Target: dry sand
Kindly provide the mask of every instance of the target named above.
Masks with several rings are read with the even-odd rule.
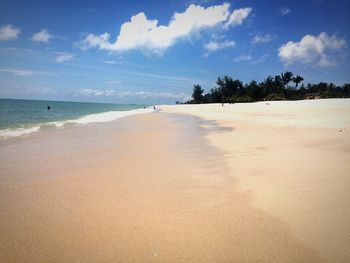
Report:
[[[331,262],[348,262],[350,258],[350,99],[331,99],[325,100],[286,102],[264,102],[249,104],[226,104],[223,108],[220,104],[208,105],[183,105],[179,107],[162,107],[167,112],[173,112],[191,114],[209,120],[218,120],[218,124],[222,127],[227,127],[228,131],[224,133],[211,133],[206,136],[212,145],[225,151],[225,159],[230,168],[230,175],[238,181],[239,193],[251,196],[254,207],[260,209],[284,223],[294,238],[306,246],[313,249],[325,260]]]
[[[331,101],[305,102],[233,105],[161,106],[162,111],[118,120],[110,123],[85,125],[46,130],[18,139],[0,142],[0,262],[273,262],[345,262],[350,256],[350,209],[349,204],[350,144],[349,99]]]

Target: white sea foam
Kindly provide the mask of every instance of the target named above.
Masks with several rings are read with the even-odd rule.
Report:
[[[6,129],[0,130],[0,138],[3,138],[16,137],[32,133],[37,131],[40,130],[40,126],[33,126],[35,127],[26,128],[8,129]]]
[[[32,127],[27,128],[23,128],[7,129],[0,130],[0,139],[8,138],[12,137],[16,137],[29,134],[35,132],[39,131],[41,127],[46,126],[52,126],[61,127],[69,123],[82,124],[95,123],[108,122],[113,121],[117,119],[129,116],[135,115],[152,112],[154,110],[150,108],[144,109],[138,109],[126,111],[111,111],[102,113],[86,115],[78,119],[72,120],[57,121],[57,122],[42,123]]]
[[[146,108],[148,109],[138,109],[127,111],[113,111],[96,114],[87,115],[81,118],[76,120],[71,120],[67,122],[82,124],[92,123],[103,122],[107,122],[111,121],[128,116],[146,113],[148,113],[154,111],[150,108]]]

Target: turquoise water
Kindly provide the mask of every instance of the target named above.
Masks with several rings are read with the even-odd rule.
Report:
[[[24,100],[10,99],[0,99],[0,136],[6,132],[7,136],[9,131],[25,131],[31,128],[33,132],[46,125],[51,125],[62,126],[66,122],[73,122],[82,123],[108,121],[118,118],[118,116],[125,116],[127,111],[131,111],[137,109],[143,109],[143,105],[128,105],[97,103],[66,102],[52,101]],[[46,108],[50,106],[50,111]]]

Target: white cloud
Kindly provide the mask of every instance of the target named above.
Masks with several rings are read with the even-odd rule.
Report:
[[[15,76],[28,77],[35,75],[49,74],[49,75],[53,74],[52,72],[40,71],[27,70],[12,68],[0,68],[0,72],[10,74]]]
[[[290,41],[282,45],[279,49],[279,56],[282,62],[286,64],[286,65],[295,63],[310,64],[315,64],[319,66],[330,66],[336,64],[335,58],[337,54],[341,49],[345,47],[346,43],[344,39],[336,37],[335,35],[329,37],[324,31],[317,36],[310,35],[306,35],[298,42]]]
[[[33,71],[17,69],[6,68],[4,69],[0,69],[0,72],[11,74],[15,76],[19,76],[26,77],[34,75],[34,72]]]
[[[284,7],[280,9],[280,14],[283,15],[287,15],[291,13],[292,12],[291,9],[288,8],[288,7]]]
[[[264,35],[255,35],[253,39],[252,40],[252,44],[261,44],[270,42],[272,38],[270,38],[272,37],[268,34]]]
[[[115,96],[115,91],[112,89],[104,90],[88,89],[83,89],[79,92],[83,95],[90,96]]]
[[[230,26],[234,26],[241,25],[244,21],[249,15],[252,11],[252,8],[249,7],[245,8],[237,9],[233,11],[225,25],[226,27]]]
[[[268,55],[266,54],[264,54],[258,57],[253,57],[253,56],[249,54],[247,55],[244,54],[234,59],[235,62],[246,62],[252,65],[254,65],[265,62],[268,57]]]
[[[82,49],[85,50],[92,48],[97,47],[100,49],[111,50],[113,50],[112,46],[114,46],[109,42],[110,34],[106,32],[106,33],[100,35],[88,34],[83,40],[76,44]]]
[[[207,51],[208,53],[206,54],[210,54],[209,53],[217,50],[226,48],[233,47],[236,45],[234,41],[230,40],[232,41],[228,41],[218,42],[212,41],[204,45],[204,47]]]
[[[183,93],[179,93],[177,94],[165,92],[156,92],[142,91],[139,91],[135,92],[128,92],[120,93],[121,96],[130,96],[134,97],[135,96],[143,98],[152,98],[156,99],[161,98],[177,99],[181,99],[181,100],[188,97],[190,95]]]
[[[102,61],[102,63],[107,64],[114,65],[121,64],[125,63],[123,61],[119,61],[109,60],[104,60],[106,61]]]
[[[104,50],[117,51],[121,52],[134,49],[140,49],[157,53],[161,53],[168,48],[176,43],[176,41],[190,37],[193,33],[218,26],[227,26],[241,24],[251,11],[251,8],[234,10],[230,17],[229,3],[225,3],[221,5],[212,6],[205,8],[201,6],[192,4],[182,13],[175,13],[167,25],[158,25],[158,20],[149,20],[143,12],[131,17],[131,21],[122,24],[119,34],[115,42],[110,42],[110,33],[106,32],[100,35],[88,34],[78,45],[84,50],[91,48],[98,48]]]
[[[108,61],[103,61],[104,64],[113,64],[111,65],[117,64],[115,61],[107,60]]]
[[[93,89],[83,89],[79,91],[81,95],[89,96],[108,97],[136,97],[144,99],[147,98],[160,99],[158,98],[176,99],[183,100],[188,99],[189,95],[184,93],[173,94],[175,93],[161,92],[139,91],[133,91],[135,92],[127,91],[116,91],[112,89],[103,90]]]
[[[207,4],[216,0],[190,0],[188,1],[187,1],[185,5],[188,6],[186,5],[195,4]]]
[[[11,40],[13,40],[17,38],[21,31],[20,29],[12,25],[2,25],[0,28],[0,41]]]
[[[56,62],[60,63],[68,61],[74,58],[74,55],[69,53],[60,53],[56,58]]]
[[[240,56],[234,59],[235,62],[243,62],[250,61],[252,60],[252,56],[250,55],[243,55],[241,56]]]
[[[52,37],[53,39],[53,35],[49,33],[47,29],[42,29],[42,30],[34,34],[33,35],[31,39],[32,41],[37,42],[41,42],[45,43],[49,42]]]

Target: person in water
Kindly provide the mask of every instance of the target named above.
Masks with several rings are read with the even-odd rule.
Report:
[[[47,106],[47,110],[51,110],[51,106]]]

